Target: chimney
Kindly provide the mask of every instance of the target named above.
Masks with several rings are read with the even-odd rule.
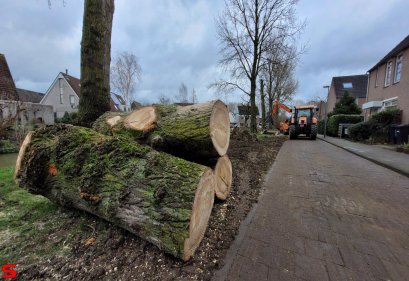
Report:
[[[66,69],[65,74],[68,75],[68,69]]]

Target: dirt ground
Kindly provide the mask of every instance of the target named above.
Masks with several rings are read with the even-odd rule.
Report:
[[[241,222],[257,200],[264,175],[273,162],[278,151],[286,137],[263,137],[257,140],[246,134],[233,133],[228,154],[232,162],[233,168],[233,185],[230,197],[224,202],[216,200],[205,236],[199,247],[191,260],[187,262],[183,262],[165,254],[156,247],[129,233],[89,214],[79,211],[65,209],[58,207],[57,211],[61,213],[60,222],[49,230],[46,237],[32,241],[25,248],[20,250],[17,263],[19,280],[124,280],[210,280],[214,271],[223,265],[223,258],[236,235]],[[54,250],[52,255],[36,255],[36,251],[44,250],[44,243],[51,243]],[[55,220],[55,215],[50,215],[50,220]],[[30,258],[23,257],[30,253]]]

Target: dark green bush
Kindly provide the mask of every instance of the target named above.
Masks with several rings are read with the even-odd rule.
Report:
[[[322,120],[318,121],[318,134],[324,134],[324,132],[325,120]]]
[[[56,123],[63,123],[67,124],[78,125],[79,123],[78,116],[78,112],[70,112],[72,113],[65,112],[64,116],[63,117],[56,120]]]
[[[339,124],[345,123],[346,124],[355,124],[360,122],[363,121],[363,116],[357,115],[352,115],[338,114],[330,117],[327,121],[327,134],[333,136],[337,136],[338,134],[338,128]]]
[[[350,138],[357,141],[370,140],[375,143],[383,143],[388,141],[388,135],[389,129],[391,124],[400,123],[400,110],[396,109],[389,109],[375,114],[367,121],[361,122],[349,128],[348,130]]]
[[[18,152],[18,148],[17,145],[9,140],[0,140],[0,154],[11,153]]]
[[[401,111],[399,109],[393,108],[395,109],[388,109],[384,111],[382,111],[373,115],[372,114],[371,120],[375,121],[376,123],[380,123],[385,125],[392,124],[399,124],[400,122],[400,115]]]

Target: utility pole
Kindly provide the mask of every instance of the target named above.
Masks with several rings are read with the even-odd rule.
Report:
[[[325,101],[325,105],[324,118],[324,138],[326,138],[327,121],[327,104],[330,90],[330,86],[326,85],[327,86],[323,86],[323,88],[327,88],[327,97]]]

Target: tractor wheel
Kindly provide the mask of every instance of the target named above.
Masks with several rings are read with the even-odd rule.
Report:
[[[289,138],[291,139],[295,139],[297,137],[296,130],[296,129],[294,125],[290,125],[289,130]]]
[[[318,128],[317,130],[317,125],[313,125],[311,126],[310,139],[312,140],[316,140],[317,132]]]

